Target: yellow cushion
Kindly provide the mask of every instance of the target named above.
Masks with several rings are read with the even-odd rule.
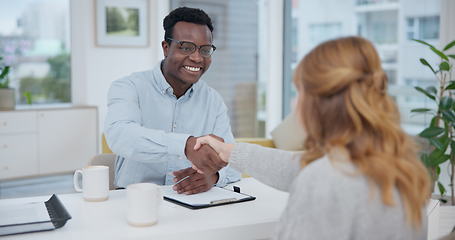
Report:
[[[106,141],[105,136],[106,135],[102,134],[102,153],[113,153],[109,146],[108,145]]]
[[[237,142],[241,142],[255,144],[262,145],[260,146],[266,147],[275,148],[275,145],[273,140],[272,139],[260,138],[236,138],[235,141]]]

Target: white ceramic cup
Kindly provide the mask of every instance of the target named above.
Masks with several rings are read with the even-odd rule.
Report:
[[[160,189],[158,185],[151,183],[137,183],[135,184],[131,184],[127,186],[127,220],[130,225],[135,226],[147,226],[154,225],[158,221],[160,205],[163,200],[162,194]]]
[[[75,190],[83,193],[83,198],[88,201],[103,201],[108,199],[109,187],[109,166],[88,166],[80,170],[76,170],[73,177],[73,182]],[[79,176],[83,177],[82,178],[82,186],[80,186],[79,181]]]

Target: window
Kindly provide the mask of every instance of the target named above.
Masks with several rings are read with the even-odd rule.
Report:
[[[423,17],[411,17],[407,18],[406,22],[407,36],[408,39],[433,40],[437,40],[439,37],[439,16],[427,16]]]
[[[311,45],[315,46],[320,43],[327,40],[341,35],[341,23],[319,23],[321,24],[313,23],[315,24],[310,24],[309,27],[310,41]]]
[[[393,10],[381,11],[374,11],[360,12],[358,13],[355,19],[357,22],[359,32],[356,34],[364,37],[369,39],[377,44],[396,44],[398,39],[397,30],[398,26],[397,22],[398,16],[398,11],[394,9]]]
[[[393,85],[397,84],[397,76],[396,76],[397,74],[395,69],[391,69],[389,70],[385,68],[384,67],[384,72],[386,73],[388,80],[388,81],[390,85]]]
[[[292,42],[292,46],[284,45],[285,61],[291,61],[292,68],[285,68],[289,72],[285,72],[283,102],[286,116],[291,110],[295,96],[295,91],[291,80],[292,72],[300,59],[316,45],[327,39],[351,35],[360,35],[372,41],[376,48],[382,61],[382,66],[389,79],[389,92],[399,107],[403,126],[406,131],[411,134],[416,134],[422,130],[427,119],[422,115],[411,114],[411,109],[431,104],[419,93],[415,90],[414,86],[427,86],[423,83],[433,84],[434,78],[433,74],[422,66],[418,59],[423,56],[430,62],[437,62],[436,58],[424,48],[411,41],[407,40],[412,38],[439,41],[439,27],[440,1],[418,0],[418,4],[412,1],[384,0],[354,0],[346,1],[324,0],[286,0],[285,17],[293,17],[291,23],[297,25],[292,27],[296,31],[285,31],[285,39],[298,39],[297,43]],[[290,49],[297,49],[296,57],[292,56]],[[408,17],[423,13],[425,17]]]
[[[376,4],[381,3],[394,2],[398,2],[398,0],[358,0],[356,1],[357,5],[363,5]]]
[[[32,104],[64,103],[71,102],[70,61],[70,36],[69,13],[69,0],[18,0],[14,1],[0,1],[0,55],[4,57],[5,64],[11,66],[10,79],[10,87],[15,88],[17,104],[26,104],[26,94],[31,94]]]

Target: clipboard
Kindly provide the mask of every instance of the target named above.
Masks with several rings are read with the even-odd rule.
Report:
[[[161,186],[163,194],[164,199],[168,201],[179,205],[185,207],[192,209],[201,209],[205,208],[237,203],[255,200],[257,198],[240,192],[240,188],[234,186],[235,192],[224,188],[216,187],[212,187],[209,191],[201,193],[191,195],[179,194],[172,189],[173,185]]]
[[[49,200],[45,202],[36,202],[21,204],[15,204],[10,206],[6,209],[0,209],[0,236],[12,235],[15,234],[33,232],[53,230],[64,226],[71,217],[61,202],[54,193]]]

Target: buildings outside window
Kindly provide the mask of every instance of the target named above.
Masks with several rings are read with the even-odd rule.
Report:
[[[422,81],[435,85],[436,81],[432,73],[420,64],[419,58],[423,57],[435,65],[438,61],[431,51],[408,39],[415,38],[427,41],[432,44],[439,46],[439,28],[440,0],[351,0],[347,1],[325,0],[286,0],[285,16],[291,16],[295,31],[284,32],[286,38],[294,38],[298,39],[295,46],[283,46],[287,48],[296,49],[291,58],[290,54],[285,54],[285,59],[292,59],[291,68],[283,67],[292,73],[299,60],[316,45],[328,39],[352,35],[358,35],[366,38],[373,42],[381,58],[383,67],[389,79],[389,92],[398,105],[402,118],[402,125],[409,134],[416,134],[422,130],[427,119],[423,116],[417,116],[410,112],[412,108],[420,107],[424,104],[432,104],[413,88],[417,86],[422,86]],[[295,96],[295,91],[290,76],[284,79],[284,116],[292,110],[292,103]],[[285,77],[293,75],[285,72]],[[287,53],[291,51],[283,51]]]
[[[308,30],[309,30],[310,40],[310,44],[314,46],[315,46],[320,43],[327,40],[341,35],[341,23],[339,22],[336,22],[332,23],[316,23],[310,24]]]
[[[439,22],[440,24],[439,16],[424,16],[422,17],[408,17],[406,20],[407,39],[409,40],[413,39],[428,40],[439,40]]]

